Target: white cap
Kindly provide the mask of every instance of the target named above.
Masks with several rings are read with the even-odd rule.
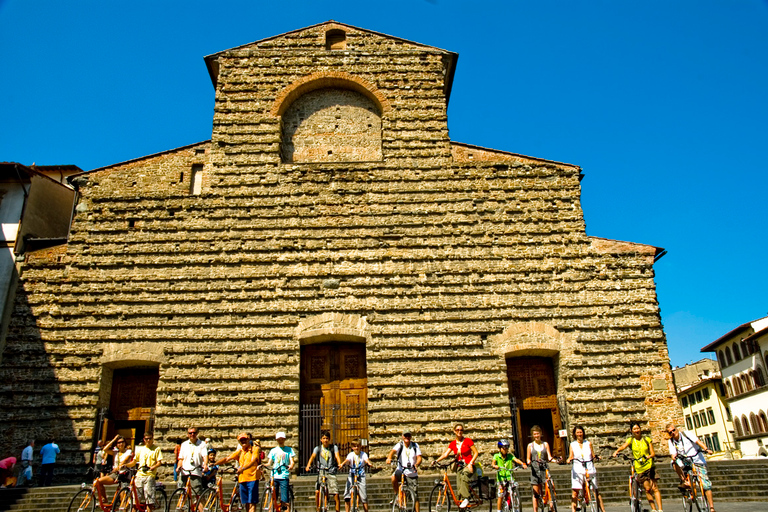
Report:
[[[285,432],[281,431],[280,431],[276,433],[275,438],[276,439],[285,439],[286,437],[286,436]]]

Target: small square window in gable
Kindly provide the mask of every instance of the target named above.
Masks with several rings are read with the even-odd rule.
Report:
[[[326,50],[346,50],[346,35],[345,31],[338,29],[332,29],[327,31],[325,35],[326,37],[325,44]]]

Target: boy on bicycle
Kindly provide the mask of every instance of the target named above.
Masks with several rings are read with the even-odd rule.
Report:
[[[295,455],[293,449],[285,446],[286,434],[281,431],[276,433],[276,439],[278,446],[272,449],[269,453],[267,458],[270,462],[269,466],[272,467],[274,483],[279,492],[282,505],[286,512],[290,512],[290,504],[289,487],[290,471],[295,467]]]
[[[336,476],[336,472],[342,464],[339,454],[338,448],[335,444],[331,444],[330,431],[322,429],[321,434],[320,445],[315,447],[304,471],[309,472],[313,463],[317,458],[318,476],[315,488],[316,502],[316,510],[320,510],[320,485],[321,477],[325,476],[327,486],[329,495],[333,495],[335,502],[335,508],[336,512],[340,512],[340,504]]]
[[[373,468],[366,453],[361,451],[361,446],[360,441],[356,439],[351,444],[352,450],[340,467],[350,465],[350,471],[347,480],[344,498],[345,500],[345,512],[350,511],[352,489],[354,485],[354,476],[357,476],[358,491],[360,500],[363,504],[364,512],[368,512],[368,508],[365,475],[365,466]]]
[[[500,453],[493,454],[492,467],[497,470],[497,512],[501,511],[502,500],[504,493],[504,489],[505,485],[510,485],[516,483],[513,471],[516,464],[525,468],[528,466],[513,454],[509,452],[510,445],[509,441],[505,439],[501,439],[497,444]]]

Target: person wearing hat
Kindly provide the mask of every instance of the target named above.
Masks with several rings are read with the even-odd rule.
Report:
[[[290,512],[289,485],[290,473],[293,469],[295,465],[295,455],[292,448],[285,446],[286,432],[279,431],[275,436],[278,446],[272,449],[267,456],[268,465],[272,469],[275,485],[279,491],[282,504],[285,508],[286,512]]]
[[[417,470],[422,461],[422,455],[418,444],[411,441],[412,435],[410,429],[407,428],[402,431],[402,438],[392,449],[386,459],[386,464],[391,464],[393,460],[396,462],[396,468],[392,475],[391,481],[394,492],[397,496],[400,479],[405,477],[405,486],[413,492],[415,505],[415,512],[419,512],[418,485],[418,477]]]
[[[252,446],[248,433],[240,433],[237,437],[239,447],[234,453],[215,462],[217,466],[224,463],[228,463],[237,459],[239,466],[237,471],[239,486],[240,497],[242,504],[246,505],[246,510],[250,512],[255,512],[259,499],[259,489],[258,482],[261,478],[262,474],[260,467],[260,446],[257,440]]]

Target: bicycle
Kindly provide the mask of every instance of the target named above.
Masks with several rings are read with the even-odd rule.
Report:
[[[318,465],[315,465],[316,469],[318,470],[317,483],[317,487],[316,510],[319,512],[329,512],[330,491],[327,479],[328,475],[334,476],[336,472],[335,468],[322,468]],[[338,505],[338,494],[336,494],[336,500]]]
[[[358,466],[354,466],[350,465],[349,473],[352,478],[352,484],[350,489],[349,508],[349,512],[359,512],[360,508],[360,484],[359,480],[361,476],[364,476],[365,472],[364,462],[361,461]],[[346,495],[345,500],[346,502]]]
[[[584,460],[573,457],[573,461],[581,464],[585,469],[584,479],[583,479],[581,492],[575,491],[577,494],[577,509],[581,509],[583,511],[598,512],[599,508],[598,506],[597,489],[594,484],[594,480],[589,473],[589,463],[594,462],[599,459],[589,460]]]
[[[702,482],[695,464],[692,457],[685,456],[678,454],[676,458],[685,476],[684,485],[679,487],[682,494],[682,501],[685,512],[691,512],[694,510],[694,505],[699,512],[707,512],[709,509]]]
[[[638,476],[636,472],[634,462],[639,461],[637,462],[645,463],[648,459],[644,456],[638,459],[629,456],[623,453],[622,456],[625,460],[630,462],[630,466],[631,470],[629,478],[629,494],[630,512],[643,512],[641,493],[644,492],[642,484],[638,481]]]
[[[392,503],[392,512],[414,512],[415,510],[416,496],[412,489],[408,488],[406,482],[406,477],[403,471],[400,476],[397,494],[396,495]],[[414,468],[410,463],[403,470],[410,470]],[[392,461],[392,466],[396,469],[398,465],[396,461]]]
[[[448,467],[455,463],[460,470],[464,465],[463,461],[453,461],[442,463],[432,463],[440,468],[443,473],[442,477],[435,480],[435,484],[431,490],[428,505],[429,512],[449,512],[452,502],[459,510],[461,502],[457,497],[451,484],[448,474]],[[483,504],[483,500],[480,494],[480,481],[479,478],[470,484],[470,495],[466,509],[476,508]],[[493,512],[493,500],[489,498],[489,512]]]
[[[118,506],[118,510],[122,512],[149,512],[148,504],[139,502],[138,489],[135,484],[136,474],[136,470],[130,470],[131,476],[130,482],[127,488],[123,488],[123,490],[129,489],[129,499],[127,503],[120,499],[117,500]],[[166,512],[168,506],[168,500],[164,484],[156,480],[154,493],[155,495],[155,505],[154,510]],[[111,512],[116,512],[114,508]]]
[[[501,491],[501,512],[521,512],[521,504],[519,490],[519,483],[511,478],[513,472],[508,469],[502,468],[497,471],[497,486]],[[515,468],[522,467],[515,464]],[[503,478],[505,480],[499,480]]]
[[[81,489],[77,491],[70,501],[68,508],[68,512],[94,512],[98,504],[102,512],[110,512],[120,510],[125,510],[126,505],[130,499],[130,494],[126,487],[126,482],[118,480],[118,486],[112,499],[108,505],[95,489],[93,483],[89,485],[85,483],[81,483]],[[124,489],[127,492],[123,493]],[[122,504],[122,507],[118,504]]]
[[[182,487],[178,487],[171,495],[166,512],[189,512],[194,508],[197,512],[199,509],[200,496],[192,489],[191,483],[192,479],[191,471],[180,469],[180,476],[186,475],[187,477],[186,483]]]
[[[274,475],[283,468],[287,468],[287,464],[282,464],[274,468],[269,471],[269,483],[265,490],[262,511],[265,512],[282,512],[283,510],[282,502],[279,493],[279,491],[274,481]],[[290,510],[294,512],[294,496],[293,487],[290,483],[288,484],[289,500],[288,504]]]
[[[542,512],[547,509],[550,512],[557,512],[557,506],[555,486],[549,471],[548,462],[541,460],[543,461],[534,461],[545,472],[544,491],[541,495],[533,492],[533,498],[536,502],[538,511]]]
[[[239,490],[239,479],[237,474],[235,468],[231,467],[220,468],[214,486],[208,488],[201,494],[198,507],[198,512],[242,512],[243,508],[240,497]],[[224,503],[223,480],[222,473],[233,474],[235,483],[228,502]]]

